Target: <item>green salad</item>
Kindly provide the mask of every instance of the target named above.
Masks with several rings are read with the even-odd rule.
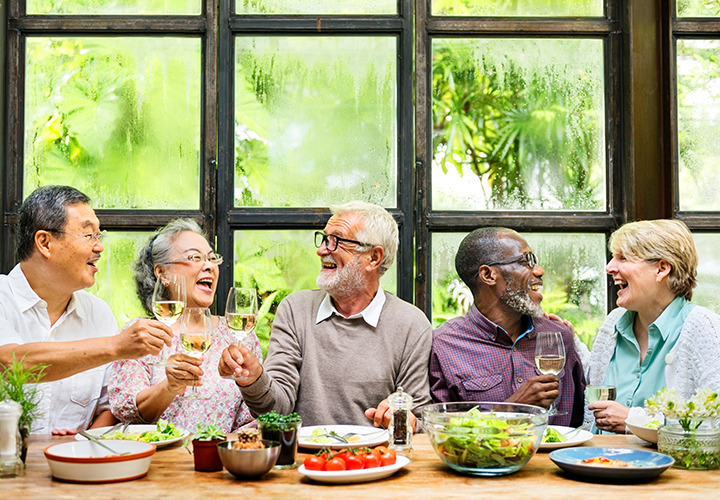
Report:
[[[655,429],[659,428],[660,424],[661,424],[659,420],[653,420],[651,421],[646,423],[645,426],[647,428]]]
[[[542,439],[542,443],[562,443],[567,441],[567,438],[561,433],[557,430],[553,428],[548,427],[545,432]]]
[[[119,430],[117,430],[105,437],[107,439],[118,439],[142,441],[150,443],[163,441],[184,436],[183,432],[175,427],[174,423],[161,419],[157,423],[156,430],[139,433],[124,433]]]
[[[437,450],[447,461],[462,467],[473,468],[482,468],[505,467],[525,462],[533,455],[536,438],[535,427],[529,423],[514,422],[497,417],[492,413],[484,413],[474,407],[466,413],[466,417],[456,417],[450,419],[444,430],[436,430],[434,441]]]

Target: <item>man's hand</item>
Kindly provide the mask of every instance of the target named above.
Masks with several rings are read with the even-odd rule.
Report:
[[[73,429],[53,429],[50,433],[54,436],[60,436],[73,435],[77,434],[77,430]]]
[[[165,368],[168,390],[175,395],[183,394],[187,386],[197,386],[202,385],[201,377],[204,373],[201,367],[203,361],[203,357],[194,357],[183,353],[179,353],[168,357],[168,364]]]
[[[118,359],[135,359],[149,354],[154,355],[159,354],[164,345],[171,346],[173,333],[170,327],[156,320],[146,318],[142,318],[132,324],[123,330],[117,335],[111,338],[115,342],[118,355]]]
[[[249,386],[259,378],[263,370],[262,365],[250,350],[243,346],[239,346],[235,344],[231,344],[223,352],[220,358],[218,366],[218,372],[224,377],[235,376],[242,379],[236,379],[236,383],[240,386]]]
[[[365,411],[365,416],[372,419],[375,427],[389,428],[390,420],[392,415],[389,408],[388,400],[385,399],[379,403],[377,408],[370,408]],[[417,420],[415,416],[412,412],[409,412],[409,422],[413,432],[416,432]]]
[[[594,411],[595,420],[595,424],[598,429],[618,433],[624,433],[626,428],[625,420],[629,413],[629,408],[621,404],[614,401],[596,401],[588,405],[588,409]]]
[[[559,381],[556,375],[538,375],[527,379],[513,395],[505,401],[510,402],[528,404],[549,408],[552,403],[559,395]]]

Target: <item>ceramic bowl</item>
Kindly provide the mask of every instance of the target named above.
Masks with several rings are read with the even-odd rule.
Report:
[[[423,407],[423,422],[434,450],[447,466],[455,470],[468,474],[482,476],[495,476],[513,473],[522,468],[532,457],[538,448],[547,425],[548,418],[546,409],[535,406],[520,404],[485,402],[455,402],[434,404]]]
[[[49,465],[51,474],[54,478],[62,481],[80,483],[103,483],[125,481],[140,478],[146,475],[156,448],[153,444],[136,441],[122,440],[101,440],[119,453],[129,452],[123,455],[114,455],[106,449],[91,441],[76,441],[53,444],[44,449],[44,453]]]
[[[266,448],[258,449],[234,449],[233,446],[234,441],[227,441],[217,444],[219,455],[224,467],[235,476],[239,478],[258,478],[271,470],[276,463],[280,452],[280,443],[276,441],[262,440]]]
[[[628,429],[636,436],[644,440],[657,445],[658,439],[658,427],[663,423],[646,416],[639,416],[637,417],[632,417],[625,420],[625,423]],[[652,422],[658,424],[653,426],[647,426]]]

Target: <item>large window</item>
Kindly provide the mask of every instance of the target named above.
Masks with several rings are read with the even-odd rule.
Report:
[[[389,208],[401,227],[401,243],[395,267],[383,279],[382,286],[425,310],[436,325],[467,310],[468,291],[454,273],[454,252],[463,236],[479,226],[509,226],[523,233],[545,268],[543,307],[571,319],[588,343],[615,297],[605,273],[607,235],[627,220],[678,216],[692,227],[702,255],[696,302],[718,308],[719,209],[713,186],[719,154],[714,134],[720,115],[717,54],[720,49],[720,12],[713,1],[651,2],[644,0],[197,0],[28,0],[0,4],[7,18],[4,115],[2,272],[13,267],[14,226],[20,201],[39,184],[68,183],[88,193],[110,238],[94,291],[111,303],[120,324],[140,313],[129,266],[140,243],[159,226],[179,216],[197,218],[226,259],[221,270],[218,306],[232,283],[257,287],[262,297],[260,334],[267,336],[275,307],[290,291],[313,287],[319,266],[311,234],[328,220],[328,205],[360,198]]]

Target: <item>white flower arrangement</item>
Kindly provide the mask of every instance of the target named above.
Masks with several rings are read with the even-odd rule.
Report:
[[[663,388],[654,396],[646,400],[645,407],[648,413],[655,415],[662,414],[667,419],[676,419],[684,430],[689,431],[697,429],[704,420],[714,420],[720,417],[720,398],[717,392],[707,388],[699,388],[689,400],[685,400],[676,389]]]

